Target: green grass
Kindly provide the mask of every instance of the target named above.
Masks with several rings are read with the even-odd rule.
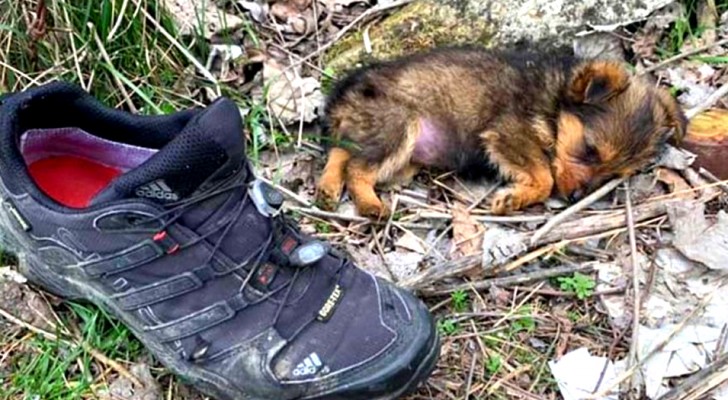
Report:
[[[46,339],[40,336],[33,336],[29,339],[19,343],[18,351],[10,355],[8,369],[0,379],[0,399],[27,399],[72,400],[82,398],[92,398],[100,383],[101,372],[109,367],[100,364],[81,344],[70,344],[66,341],[57,341]],[[66,326],[78,326],[78,336],[82,341],[95,350],[114,360],[134,360],[144,353],[142,344],[135,339],[127,328],[98,309],[69,302],[67,311],[61,316]]]
[[[182,38],[176,30],[170,17],[164,14],[156,0],[104,0],[92,1],[70,0],[47,0],[47,33],[36,42],[29,35],[25,20],[34,14],[35,1],[0,0],[0,92],[18,91],[54,80],[64,80],[81,85],[106,105],[142,114],[168,113],[200,104],[199,99],[190,96],[190,90],[213,85],[194,71],[190,56],[203,63],[206,57],[205,42],[196,38]],[[94,397],[115,373],[88,353],[90,348],[119,363],[134,362],[147,352],[123,325],[97,308],[68,302],[57,308],[65,327],[77,327],[76,335],[84,344],[49,340],[24,330],[12,336],[0,331],[0,347],[10,350],[0,366],[0,399],[74,400]],[[224,93],[244,105],[246,100],[233,91]],[[13,259],[0,252],[2,265],[13,264]],[[156,27],[155,23],[159,25],[172,40]]]
[[[195,102],[180,91],[173,90],[176,83],[190,78],[185,68],[189,61],[145,16],[144,11],[153,18],[173,37],[179,37],[170,18],[162,12],[156,1],[146,0],[113,1],[109,0],[91,1],[69,0],[46,1],[48,9],[47,33],[36,42],[29,35],[25,17],[32,13],[34,7],[26,8],[31,2],[2,0],[0,4],[0,30],[4,30],[0,44],[0,89],[15,91],[52,80],[61,79],[82,85],[107,105],[137,110],[142,113],[158,113],[191,105]],[[191,51],[199,56],[202,50],[199,44]]]
[[[458,290],[451,293],[451,303],[452,307],[455,312],[463,312],[468,308],[469,302],[468,293],[463,290]]]

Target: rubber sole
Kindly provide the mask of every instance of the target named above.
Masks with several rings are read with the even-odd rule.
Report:
[[[268,400],[243,393],[239,388],[221,381],[220,377],[199,369],[190,369],[170,352],[153,342],[146,340],[136,322],[124,317],[124,313],[111,302],[107,301],[108,297],[88,285],[55,273],[48,267],[22,252],[15,252],[19,262],[20,272],[32,283],[45,290],[65,299],[89,302],[104,310],[124,323],[144,346],[170,370],[206,395],[218,400]],[[371,398],[371,400],[395,400],[414,391],[433,371],[439,358],[440,342],[439,336],[435,333],[428,351],[410,380],[392,394]],[[326,396],[307,398],[309,400],[335,399],[335,396]]]

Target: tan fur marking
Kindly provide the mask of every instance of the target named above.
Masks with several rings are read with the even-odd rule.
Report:
[[[383,160],[379,167],[377,182],[389,182],[394,178],[401,174],[403,169],[408,166],[412,157],[417,139],[421,132],[420,124],[418,119],[410,122],[407,126],[405,136],[399,149],[389,157]]]
[[[328,210],[333,210],[337,207],[344,184],[347,164],[351,157],[350,153],[344,149],[333,147],[328,154],[328,159],[322,175],[317,185],[317,199],[323,209]]]
[[[349,191],[353,198],[359,215],[380,220],[388,216],[389,211],[379,198],[374,190],[379,172],[379,168],[373,166],[369,166],[362,160],[350,160],[347,169],[347,179],[346,184]]]
[[[553,135],[552,130],[549,126],[548,122],[543,118],[536,117],[533,121],[531,125],[535,132],[539,141],[540,141],[545,149],[552,148],[555,144],[555,140]]]

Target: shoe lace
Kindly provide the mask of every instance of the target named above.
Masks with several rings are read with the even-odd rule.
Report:
[[[161,225],[155,227],[157,234],[165,231],[195,205],[227,193],[233,195],[241,191],[241,200],[237,203],[226,221],[208,232],[174,248],[174,253],[190,247],[221,231],[203,265],[207,265],[212,261],[228,234],[242,216],[251,199],[250,180],[234,177],[200,193],[167,205],[166,210],[156,215],[140,218],[130,223],[131,227],[120,230],[125,233],[149,232],[149,228],[138,228],[162,221]],[[235,270],[248,270],[239,291],[243,292],[249,284],[263,262],[271,259],[273,251],[285,235],[293,235],[300,246],[315,240],[301,232],[295,220],[281,212],[270,216],[271,230],[258,251],[236,266]],[[247,304],[251,306],[262,303],[285,290],[284,297],[280,300],[270,325],[275,326],[288,303],[295,283],[305,269],[312,267],[315,263],[300,267],[284,263],[280,264],[280,260],[276,259],[279,267],[294,268],[291,278]],[[327,254],[338,260],[338,264],[334,270],[334,277],[338,278],[346,266],[351,264],[350,259],[326,245]],[[198,334],[196,348],[189,354],[192,361],[203,361],[210,344],[201,339]],[[305,322],[286,339],[294,338],[316,319],[315,312],[310,319]],[[251,176],[250,167],[246,176]]]

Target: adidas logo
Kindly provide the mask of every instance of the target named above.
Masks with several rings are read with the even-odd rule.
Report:
[[[318,355],[314,352],[309,355],[300,363],[296,367],[293,372],[293,376],[297,377],[301,377],[315,374],[321,367],[323,365]]]
[[[141,186],[136,189],[135,194],[140,197],[150,198],[171,201],[176,201],[180,199],[178,195],[161,179],[155,181]]]

